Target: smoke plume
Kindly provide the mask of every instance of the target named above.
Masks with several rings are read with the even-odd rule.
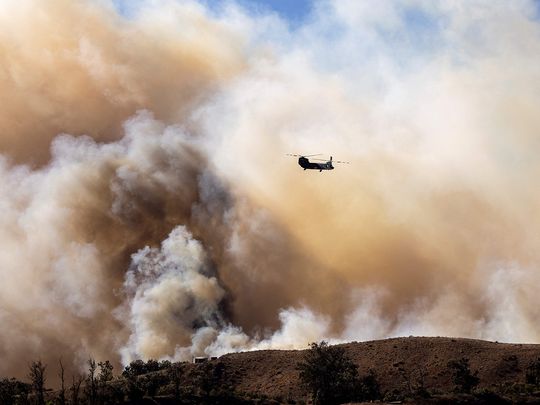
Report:
[[[442,4],[419,0],[360,2],[349,0],[315,1],[310,15],[294,27],[268,10],[246,10],[232,2],[217,7],[193,1],[111,2],[107,0],[23,0],[0,3],[0,325],[0,375],[23,376],[27,362],[39,358],[51,364],[61,357],[76,369],[90,356],[124,365],[135,358],[187,360],[194,356],[264,348],[302,348],[314,340],[362,340],[404,335],[449,335],[518,342],[540,342],[539,270],[540,192],[533,182],[539,175],[540,27],[535,1],[493,2],[480,0]],[[328,172],[303,171],[286,153],[319,153],[352,162]]]

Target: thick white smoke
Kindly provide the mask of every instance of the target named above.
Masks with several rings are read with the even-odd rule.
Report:
[[[329,334],[329,320],[319,319],[307,308],[282,310],[279,316],[282,328],[267,338],[259,337],[251,338],[239,328],[227,322],[220,307],[226,293],[215,276],[203,247],[184,226],[178,226],[162,243],[161,249],[146,247],[133,255],[130,268],[126,274],[124,290],[128,297],[123,307],[116,310],[119,320],[125,320],[131,333],[127,346],[121,349],[123,364],[139,358],[168,358],[178,361],[189,361],[193,356],[218,355],[233,351],[250,349],[289,348],[306,345]]]
[[[166,353],[173,353],[182,346],[191,346],[193,331],[206,327],[220,330],[225,324],[219,311],[219,305],[226,292],[220,287],[217,280],[211,273],[206,255],[200,242],[196,241],[183,225],[174,229],[162,245],[161,250],[146,247],[133,255],[131,269],[126,273],[125,290],[129,297],[129,328],[132,332],[124,363],[128,363],[134,358],[160,358]]]

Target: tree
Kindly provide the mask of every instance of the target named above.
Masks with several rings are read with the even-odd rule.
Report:
[[[82,383],[85,379],[83,375],[76,375],[78,376],[73,375],[72,378],[72,385],[70,389],[71,391],[71,405],[79,405],[79,399],[80,387]]]
[[[122,373],[122,375],[126,378],[134,377],[135,376],[142,375],[146,374],[147,370],[145,362],[142,360],[135,360],[125,367]]]
[[[97,385],[96,370],[97,368],[95,360],[93,358],[89,358],[87,363],[89,368],[89,372],[86,381],[85,390],[86,396],[90,405],[95,405],[97,400]]]
[[[31,382],[32,387],[36,395],[36,401],[38,405],[45,405],[44,392],[45,388],[44,387],[46,379],[45,374],[46,366],[39,360],[37,361],[33,361],[29,366],[29,372],[28,376]]]
[[[300,379],[311,393],[314,404],[336,404],[351,400],[358,386],[358,367],[346,354],[344,348],[336,346],[329,346],[327,342],[323,341],[319,344],[315,343],[310,343],[310,349],[306,351],[303,361],[297,364],[297,369],[300,373]]]
[[[58,399],[59,405],[64,405],[66,404],[65,391],[65,370],[61,359],[59,359],[59,366],[60,370],[58,375],[60,378],[61,385]]]
[[[222,381],[225,370],[225,365],[220,361],[216,362],[206,362],[199,364],[197,364],[191,375],[192,381],[197,394],[203,403],[215,403],[215,397],[227,397],[230,393],[226,391],[222,385]]]
[[[168,372],[169,378],[173,384],[174,388],[174,395],[175,401],[179,401],[180,399],[180,379],[184,370],[183,364],[179,363],[174,363],[168,368]]]
[[[139,380],[139,376],[145,374],[146,370],[145,363],[141,360],[137,360],[132,362],[126,367],[122,373],[122,375],[126,380],[127,389],[127,393],[128,399],[132,402],[136,402],[140,400],[144,395],[145,391],[145,387],[143,385],[143,381]]]
[[[129,365],[125,367],[122,373],[124,377],[144,375],[148,373],[162,370],[169,369],[172,365],[170,361],[166,360],[159,362],[153,359],[149,359],[146,363],[141,359],[132,361]]]
[[[453,360],[448,363],[448,367],[453,370],[453,381],[459,391],[463,392],[468,393],[479,384],[479,379],[477,376],[478,372],[477,371],[472,375],[469,364],[469,360],[467,358],[463,358],[459,360]]]
[[[411,366],[407,367],[404,361],[400,361],[392,365],[396,367],[403,380],[403,385],[407,388],[408,394],[414,397],[428,397],[429,395],[428,391],[425,388],[425,379],[426,375],[425,370],[421,367],[416,366]]]
[[[157,360],[151,359],[150,359],[146,362],[145,366],[146,370],[147,373],[157,371],[161,370],[160,369],[160,364]]]
[[[112,396],[107,388],[109,383],[113,378],[113,367],[111,363],[107,360],[104,362],[99,362],[98,365],[99,369],[99,373],[97,377],[97,395],[99,402],[104,404],[111,401]]]
[[[367,375],[361,378],[359,382],[359,389],[355,390],[358,392],[357,399],[368,400],[374,400],[380,398],[380,386],[378,382],[374,371],[370,369]]]
[[[99,371],[98,379],[100,383],[105,383],[112,380],[113,378],[113,370],[114,368],[111,363],[107,360],[104,362],[100,362],[98,363]]]

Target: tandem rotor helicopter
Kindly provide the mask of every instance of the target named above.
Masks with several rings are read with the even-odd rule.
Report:
[[[334,161],[331,155],[329,160],[319,159],[310,159],[313,161],[320,161],[326,163],[316,163],[309,161],[308,157],[316,156],[320,156],[321,154],[306,155],[290,154],[286,154],[289,156],[299,157],[298,163],[304,170],[311,169],[318,170],[322,173],[322,170],[334,170],[333,163],[350,164],[350,162],[342,161]]]

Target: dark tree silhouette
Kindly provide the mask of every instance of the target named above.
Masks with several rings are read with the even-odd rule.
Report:
[[[180,379],[182,375],[184,367],[181,363],[174,363],[168,368],[168,372],[169,378],[172,383],[174,387],[174,395],[175,401],[179,401],[180,399]]]
[[[113,395],[109,386],[108,383],[113,380],[113,366],[107,359],[106,361],[98,363],[99,371],[97,378],[97,399],[100,404],[111,403]]]
[[[90,358],[87,363],[89,368],[88,369],[88,375],[86,379],[85,391],[88,401],[90,405],[96,405],[97,401],[97,382],[96,369],[97,371],[96,361],[92,358]]]
[[[323,341],[319,344],[313,342],[306,353],[302,362],[298,363],[297,368],[300,373],[300,378],[302,382],[308,389],[311,393],[314,404],[337,404],[353,399],[356,390],[358,386],[358,367],[346,354],[344,348],[336,346],[329,346],[327,342]]]
[[[144,361],[140,360],[132,361],[128,366],[127,365],[121,375],[126,379],[126,391],[128,398],[131,402],[136,402],[143,398],[145,391],[143,381],[138,377],[146,373],[146,367]]]
[[[113,378],[113,370],[114,368],[111,363],[107,360],[104,362],[100,362],[98,363],[99,371],[98,379],[100,383],[105,383],[112,380]]]
[[[456,386],[456,390],[463,392],[468,393],[479,384],[479,379],[476,371],[473,375],[470,370],[469,361],[467,358],[463,358],[459,360],[453,360],[448,363],[448,367],[453,370],[453,381]]]
[[[144,361],[142,360],[135,360],[125,367],[122,373],[122,375],[126,378],[145,374],[147,371],[146,365]]]
[[[65,371],[64,366],[61,359],[59,359],[59,373],[58,375],[60,379],[61,384],[60,391],[58,397],[58,399],[59,405],[64,405],[66,404],[65,391]]]
[[[44,393],[45,389],[45,383],[46,379],[45,375],[46,367],[40,360],[34,361],[29,365],[29,372],[28,376],[31,382],[31,384],[36,396],[36,401],[38,405],[44,405],[45,403]]]
[[[230,393],[226,391],[222,385],[222,381],[225,370],[225,366],[221,361],[213,362],[208,361],[197,365],[191,374],[193,385],[197,394],[203,403],[215,403],[219,397],[228,397]]]
[[[70,389],[71,393],[71,405],[79,405],[80,401],[79,394],[80,396],[80,387],[82,383],[85,379],[85,377],[81,375],[72,375],[72,385]]]

